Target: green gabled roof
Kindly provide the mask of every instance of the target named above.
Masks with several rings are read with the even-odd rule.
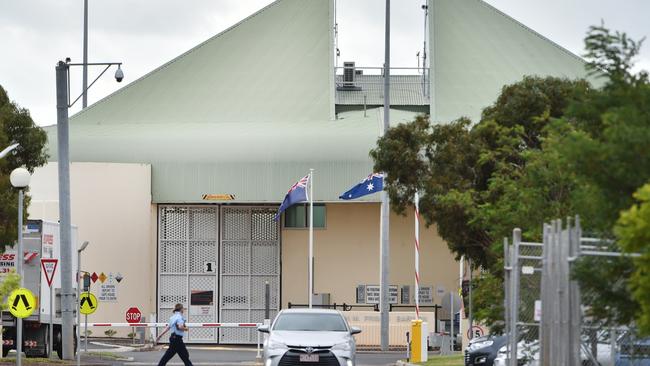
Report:
[[[288,188],[312,168],[316,170],[315,199],[321,201],[338,201],[338,195],[372,172],[372,161],[369,154],[381,132],[383,121],[383,108],[369,109],[364,117],[364,111],[344,112],[339,114],[339,119],[302,122],[294,121],[270,122],[260,115],[257,122],[188,123],[182,124],[133,124],[87,125],[73,124],[70,129],[71,161],[135,163],[150,163],[152,167],[152,201],[160,203],[200,202],[203,194],[220,193],[235,194],[238,202],[281,202]],[[394,124],[414,120],[415,113],[393,110],[390,117]],[[56,127],[46,128],[51,146],[56,146]],[[365,200],[376,201],[379,197],[369,196]]]
[[[77,114],[71,119],[73,123],[123,124],[128,123],[195,123],[229,121],[252,121],[263,115],[267,121],[290,120],[309,120],[333,118],[333,86],[331,26],[333,15],[331,0],[277,0],[244,20],[195,47]],[[128,58],[124,66],[128,69]]]
[[[571,79],[586,78],[585,63],[582,59],[481,0],[429,0],[430,20],[432,95],[431,111],[434,121],[447,122],[462,116],[467,116],[477,122],[482,109],[492,104],[503,86],[520,80],[526,75],[566,77]],[[600,85],[595,80],[591,80],[593,84]]]

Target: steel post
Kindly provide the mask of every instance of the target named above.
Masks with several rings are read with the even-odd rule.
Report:
[[[16,268],[17,272],[20,277],[20,288],[24,287],[23,256],[24,256],[22,228],[23,224],[23,205],[24,189],[20,188],[18,196],[18,237],[16,261]],[[17,354],[16,359],[16,366],[22,366],[23,333],[23,318],[17,318],[16,327],[16,350]]]
[[[82,91],[83,95],[82,100],[82,108],[87,108],[88,71],[88,9],[88,0],[84,0],[84,22],[83,45],[83,80]]]
[[[71,229],[70,194],[69,138],[67,81],[68,65],[60,60],[56,68],[57,121],[58,168],[59,182],[59,202],[61,274],[62,322],[61,330],[62,354],[64,360],[70,360],[74,359],[73,308],[72,277],[72,252]]]
[[[82,282],[80,269],[81,267],[81,251],[77,250],[77,275],[76,298],[75,304],[76,318],[76,325],[77,323],[76,330],[77,338],[80,342],[81,337],[80,336],[80,311],[79,307],[80,289]],[[81,365],[80,364],[80,352],[77,352],[76,358],[77,362],[77,366]],[[83,337],[87,337],[86,333]]]
[[[380,299],[380,305],[381,351],[388,351],[389,347],[389,272],[389,257],[390,251],[389,228],[389,215],[390,213],[388,192],[385,190],[381,192],[381,208],[380,259],[380,290],[381,294]],[[385,23],[385,49],[384,72],[384,114],[383,133],[385,134],[390,126],[390,0],[386,0]]]

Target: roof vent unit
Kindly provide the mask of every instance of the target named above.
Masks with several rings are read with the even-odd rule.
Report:
[[[343,83],[344,87],[354,87],[355,71],[355,62],[344,62]]]
[[[361,90],[360,87],[355,86],[355,75],[359,75],[363,74],[358,72],[362,70],[356,70],[355,62],[343,62],[343,72],[342,83],[336,88],[339,90]]]

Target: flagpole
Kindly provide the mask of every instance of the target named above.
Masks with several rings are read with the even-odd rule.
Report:
[[[309,298],[308,300],[309,308],[312,308],[313,302],[313,284],[314,279],[313,266],[313,181],[314,169],[310,169],[309,180],[309,286],[308,284],[309,292]]]
[[[419,253],[420,249],[419,234],[419,194],[417,191],[414,196],[415,216],[415,303],[416,319],[419,320],[420,318],[419,295],[420,282],[419,265]]]

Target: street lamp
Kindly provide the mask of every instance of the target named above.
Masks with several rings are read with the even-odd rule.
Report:
[[[16,268],[17,272],[20,277],[20,287],[24,287],[23,264],[23,239],[22,235],[23,219],[23,211],[24,189],[29,185],[31,176],[28,170],[22,167],[20,167],[13,170],[10,175],[10,181],[13,187],[17,188],[19,191],[18,204],[18,239],[16,261]],[[22,339],[23,325],[22,318],[17,318],[16,337],[16,349],[17,353],[16,360],[16,365],[21,366],[22,362]]]
[[[58,61],[56,68],[57,130],[59,191],[59,217],[60,221],[61,267],[62,284],[61,288],[62,304],[62,324],[61,328],[62,354],[64,360],[74,360],[74,349],[73,345],[74,339],[73,325],[74,321],[73,315],[76,304],[72,290],[72,237],[70,203],[70,166],[68,109],[76,103],[81,97],[86,95],[88,90],[111,66],[116,65],[118,69],[115,74],[116,80],[121,81],[124,76],[121,66],[122,62],[94,63],[70,63],[70,57],[64,61]],[[70,66],[105,66],[105,68],[89,86],[84,88],[82,92],[74,101],[70,102]]]
[[[81,276],[81,253],[86,249],[89,244],[89,241],[84,241],[81,246],[77,250],[77,260],[78,258],[77,267],[78,267],[77,274],[77,301],[79,301],[80,295],[80,288],[82,283]],[[77,308],[77,338],[79,343],[81,339],[80,336],[80,312]],[[87,322],[85,331],[84,340],[86,347],[87,352],[87,336],[88,338],[87,329]],[[81,352],[77,351],[77,365],[80,365],[80,353]]]
[[[6,148],[0,152],[0,158],[4,158],[8,153],[12,151],[20,145],[18,143],[14,143]]]

